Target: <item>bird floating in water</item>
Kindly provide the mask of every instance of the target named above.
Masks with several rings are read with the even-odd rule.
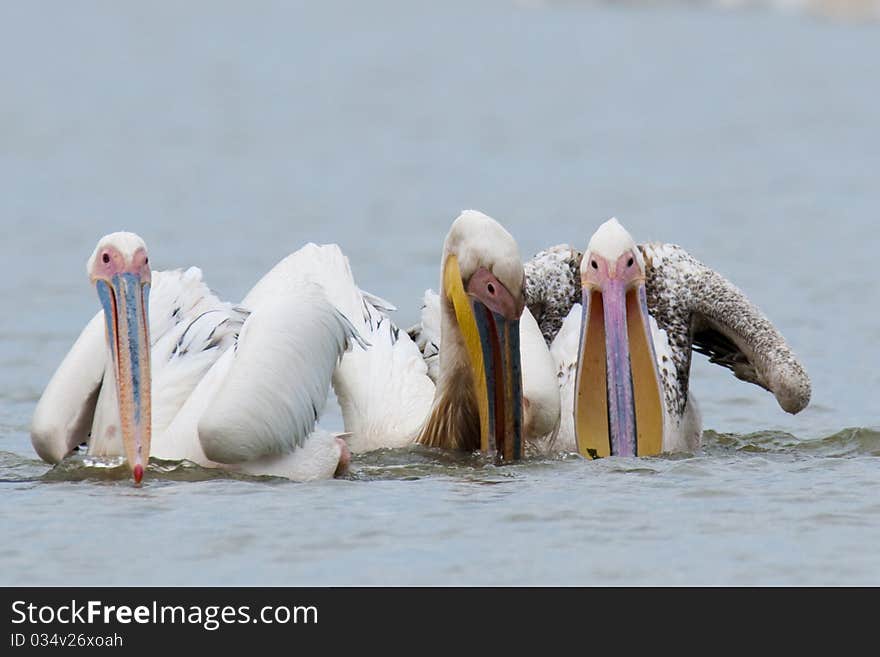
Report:
[[[774,394],[782,410],[796,414],[808,405],[811,392],[810,378],[777,329],[733,284],[676,245],[659,243],[637,244],[616,219],[610,219],[595,232],[583,254],[565,245],[544,250],[525,266],[527,303],[535,316],[556,363],[562,406],[561,427],[554,444],[557,449],[575,451],[589,457],[615,455],[636,456],[697,449],[701,440],[701,417],[688,386],[692,351],[708,354],[710,361],[730,369],[737,378],[761,386]]]
[[[34,448],[44,460],[55,464],[85,442],[90,456],[126,458],[135,482],[140,483],[151,456],[257,475],[272,475],[304,480],[330,477],[347,466],[350,452],[342,439],[314,426],[328,394],[332,372],[344,352],[357,337],[349,321],[328,301],[323,285],[344,272],[336,268],[343,259],[338,247],[309,244],[283,260],[262,278],[238,306],[220,301],[204,284],[200,270],[151,271],[145,243],[133,233],[114,233],[101,239],[86,266],[104,309],[91,320],[54,374],[35,409],[31,432]]]

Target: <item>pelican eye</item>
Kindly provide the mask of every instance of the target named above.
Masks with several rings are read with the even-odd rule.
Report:
[[[103,263],[107,264],[110,262],[110,258],[109,254],[105,252],[102,257],[102,259]]]
[[[627,262],[627,267],[631,267],[633,265],[634,261],[635,260],[631,257],[630,257]]]
[[[489,283],[487,287],[489,294],[495,294],[495,289],[493,284],[491,283]]]
[[[598,269],[598,265],[596,261],[594,260],[591,261],[591,265],[594,269]]]

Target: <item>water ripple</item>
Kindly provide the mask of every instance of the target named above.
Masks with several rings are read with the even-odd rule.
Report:
[[[880,430],[869,428],[845,428],[831,435],[818,439],[801,439],[791,434],[777,431],[762,431],[743,435],[705,431],[703,435],[703,447],[708,453],[741,452],[808,455],[833,458],[864,455],[871,456],[880,456]]]
[[[444,478],[482,485],[503,484],[569,467],[585,470],[581,476],[606,475],[649,477],[670,472],[691,477],[707,476],[718,467],[718,463],[708,465],[706,459],[739,454],[757,456],[791,455],[796,457],[839,458],[863,456],[880,456],[880,431],[870,428],[847,428],[826,437],[815,439],[802,439],[788,433],[768,430],[745,434],[721,433],[709,430],[703,434],[703,447],[699,454],[682,453],[643,458],[614,458],[589,461],[575,454],[564,453],[534,457],[512,465],[499,465],[480,453],[463,453],[419,446],[397,449],[383,449],[354,457],[350,472],[345,478],[353,482],[392,481],[414,481],[426,478]],[[66,482],[129,483],[131,478],[128,468],[118,460],[106,461],[75,454],[52,468],[39,460],[0,450],[0,482],[32,481],[50,483]],[[148,468],[146,481],[187,482],[221,480],[283,483],[287,480],[267,476],[259,477],[203,467],[187,461],[168,461],[152,458]]]

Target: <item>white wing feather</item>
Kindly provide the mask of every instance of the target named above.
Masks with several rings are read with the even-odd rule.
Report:
[[[522,391],[524,400],[523,419],[523,437],[539,446],[553,445],[560,425],[560,395],[557,381],[555,364],[538,325],[528,308],[525,308],[520,319],[520,341],[522,384]]]
[[[557,450],[575,452],[577,451],[573,414],[574,410],[574,395],[582,316],[582,304],[575,304],[568,313],[558,333],[551,344],[550,352],[556,366],[561,405],[560,429],[555,442],[552,447]]]
[[[435,384],[439,374],[439,350],[441,342],[440,330],[441,322],[440,297],[435,291],[428,289],[424,293],[420,319],[420,323],[410,329],[408,333],[418,346],[427,367],[428,375]]]
[[[302,446],[294,451],[277,456],[263,458],[227,467],[236,471],[253,475],[264,475],[285,477],[297,481],[309,481],[332,478],[337,470],[342,452],[336,436],[317,426]]]
[[[360,290],[355,283],[348,260],[337,245],[317,246],[311,244],[301,249],[304,262],[298,266],[299,275],[304,269],[321,284],[330,302],[343,313],[363,340],[344,355],[333,376],[333,384],[343,415],[348,443],[352,451],[361,452],[383,447],[400,447],[414,442],[430,409],[434,393],[434,385],[428,377],[419,350],[406,333],[399,330],[385,312],[394,307],[388,302]]]
[[[307,481],[332,477],[338,467],[341,451],[335,436],[317,427],[308,437],[302,447],[283,454],[263,457],[236,464],[221,464],[208,459],[199,440],[198,423],[228,375],[236,355],[233,349],[226,351],[198,385],[160,441],[154,440],[152,452],[156,457],[171,460],[188,460],[206,467],[217,467],[253,475],[281,476],[297,481]]]
[[[198,436],[207,459],[222,463],[240,463],[291,452],[305,442],[325,404],[333,371],[354,334],[351,325],[327,300],[320,286],[302,280],[290,289],[291,279],[278,275],[272,283],[265,280],[278,271],[272,270],[258,285],[261,289],[257,304],[248,306],[251,313],[244,324],[228,372],[198,422]],[[275,294],[268,294],[270,283],[275,286]]]
[[[103,310],[90,320],[51,378],[36,407],[31,424],[31,439],[36,452],[42,459],[50,463],[56,463],[60,461],[80,444],[87,441],[92,423],[107,357]]]
[[[154,432],[161,433],[168,427],[198,383],[224,352],[233,346],[247,316],[246,312],[224,303],[216,308],[202,313],[187,325],[183,323],[164,337],[163,344],[156,344],[152,350],[153,374],[153,403],[152,424]]]

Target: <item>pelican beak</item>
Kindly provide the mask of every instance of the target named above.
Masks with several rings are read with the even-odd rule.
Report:
[[[149,329],[147,319],[150,282],[137,273],[124,272],[116,274],[107,279],[99,278],[94,281],[104,310],[108,341],[114,362],[122,438],[125,452],[135,483],[140,484],[149,459],[151,434],[151,382]]]
[[[589,281],[584,280],[582,291],[583,318],[576,377],[574,421],[579,453],[587,457],[655,455],[661,453],[664,421],[661,388],[648,318],[644,275],[616,275],[622,264],[603,262]]]
[[[495,312],[478,299],[473,298],[471,303],[477,328],[479,332],[485,381],[485,387],[478,393],[488,405],[488,429],[481,433],[481,447],[484,452],[497,455],[507,462],[522,458],[522,405],[521,372],[519,341],[519,317],[509,318]]]
[[[480,416],[481,451],[508,462],[520,459],[523,455],[522,428],[523,405],[519,337],[519,323],[523,308],[522,302],[517,303],[507,288],[487,269],[481,268],[472,276],[465,291],[462,283],[456,258],[450,255],[446,270],[448,278],[446,287],[451,293],[457,320],[463,335],[473,375]]]

